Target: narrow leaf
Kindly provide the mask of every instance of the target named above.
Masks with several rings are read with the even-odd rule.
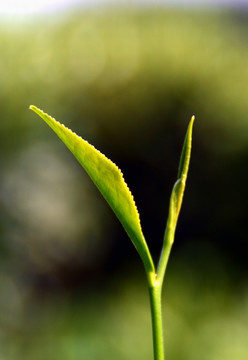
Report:
[[[187,177],[189,166],[191,152],[192,142],[192,133],[195,116],[192,116],[187,130],[183,146],[180,159],[178,173],[178,179],[183,177],[183,176]]]
[[[167,227],[168,225],[172,228],[175,228],[181,207],[187,178],[190,160],[192,143],[192,135],[193,125],[195,117],[193,115],[189,123],[184,142],[181,154],[178,173],[178,177],[171,194],[169,209],[169,214],[168,218]]]
[[[181,179],[178,179],[174,185],[172,190],[170,199],[169,208],[169,213],[167,223],[167,227],[168,225],[171,229],[175,228],[177,219],[178,205],[178,198],[180,193],[181,187]]]
[[[147,273],[154,273],[154,264],[151,256],[141,228],[139,215],[132,195],[126,183],[120,170],[113,162],[87,142],[53,118],[36,107],[32,105],[29,108],[39,115],[52,129],[74,155],[93,181],[100,191],[118,218],[135,246],[144,264]]]
[[[157,273],[157,278],[162,284],[164,277],[165,273],[172,246],[174,239],[178,217],[179,215],[182,203],[183,197],[189,166],[191,152],[192,138],[192,133],[194,120],[194,116],[193,116],[188,126],[184,142],[180,159],[177,181],[175,183],[171,194],[169,208],[169,212],[165,231],[164,235],[163,246],[158,266]]]

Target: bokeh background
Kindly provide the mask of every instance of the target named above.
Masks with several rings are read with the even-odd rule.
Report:
[[[164,287],[163,310],[167,359],[173,360],[248,360],[248,287],[247,283],[248,193],[247,181],[248,157],[248,17],[246,2],[231,1],[194,3],[185,1],[169,2],[103,2],[60,4],[54,1],[37,10],[28,5],[1,11],[0,20],[0,353],[0,360],[113,360],[152,360],[151,326],[147,286],[142,264],[133,246],[112,212],[80,166],[61,142],[35,114],[28,110],[30,103],[40,107],[93,144],[115,162],[122,170],[136,201],[140,213],[143,230],[154,259],[158,261],[167,214],[169,197],[176,175],[183,138],[191,115],[196,115],[191,164],[184,202]]]

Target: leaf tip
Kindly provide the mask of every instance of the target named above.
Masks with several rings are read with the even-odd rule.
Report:
[[[29,110],[31,110],[37,113],[38,113],[39,109],[34,105],[30,105],[29,108]],[[41,110],[40,109],[40,111],[41,111]]]
[[[195,119],[195,115],[192,115],[189,123],[189,130],[192,134],[192,131]]]

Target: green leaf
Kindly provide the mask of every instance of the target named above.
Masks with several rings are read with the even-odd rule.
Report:
[[[126,183],[120,170],[113,162],[87,142],[53,118],[36,107],[32,105],[29,108],[39,115],[52,129],[74,155],[98,188],[118,218],[135,246],[144,264],[147,273],[154,273],[154,264],[151,256],[141,228],[139,215],[132,195]]]
[[[172,191],[170,199],[169,208],[169,213],[167,222],[167,226],[171,229],[173,229],[175,228],[178,216],[177,214],[178,212],[178,201],[180,193],[181,187],[181,179],[178,179],[174,185]]]
[[[175,183],[171,194],[169,208],[169,212],[165,231],[162,250],[159,263],[158,265],[157,276],[158,281],[162,283],[163,281],[167,265],[175,234],[177,222],[181,207],[185,188],[189,165],[191,153],[192,139],[192,133],[194,120],[194,116],[193,116],[188,126],[184,142],[180,159],[177,181]]]
[[[177,180],[173,188],[170,200],[169,213],[168,223],[172,226],[176,226],[177,221],[181,207],[187,178],[189,167],[191,153],[192,141],[192,134],[193,126],[195,118],[196,117],[192,116],[186,134],[182,150],[179,164],[178,175]]]
[[[192,133],[195,116],[192,116],[186,132],[185,138],[182,150],[179,164],[178,175],[178,179],[183,177],[183,176],[187,177],[187,175],[189,167],[191,153],[192,141]]]

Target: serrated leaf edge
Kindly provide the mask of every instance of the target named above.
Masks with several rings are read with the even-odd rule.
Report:
[[[142,230],[139,212],[137,207],[132,193],[124,178],[123,174],[120,168],[111,160],[104,154],[93,145],[69,128],[63,124],[47,113],[37,107],[33,105],[30,105],[29,109],[35,111],[37,114],[37,111],[49,117],[57,123],[63,128],[82,140],[92,147],[99,155],[105,159],[111,164],[115,166],[120,176],[123,183],[126,187],[131,198],[134,206],[137,212],[138,222],[141,231],[142,233]]]

